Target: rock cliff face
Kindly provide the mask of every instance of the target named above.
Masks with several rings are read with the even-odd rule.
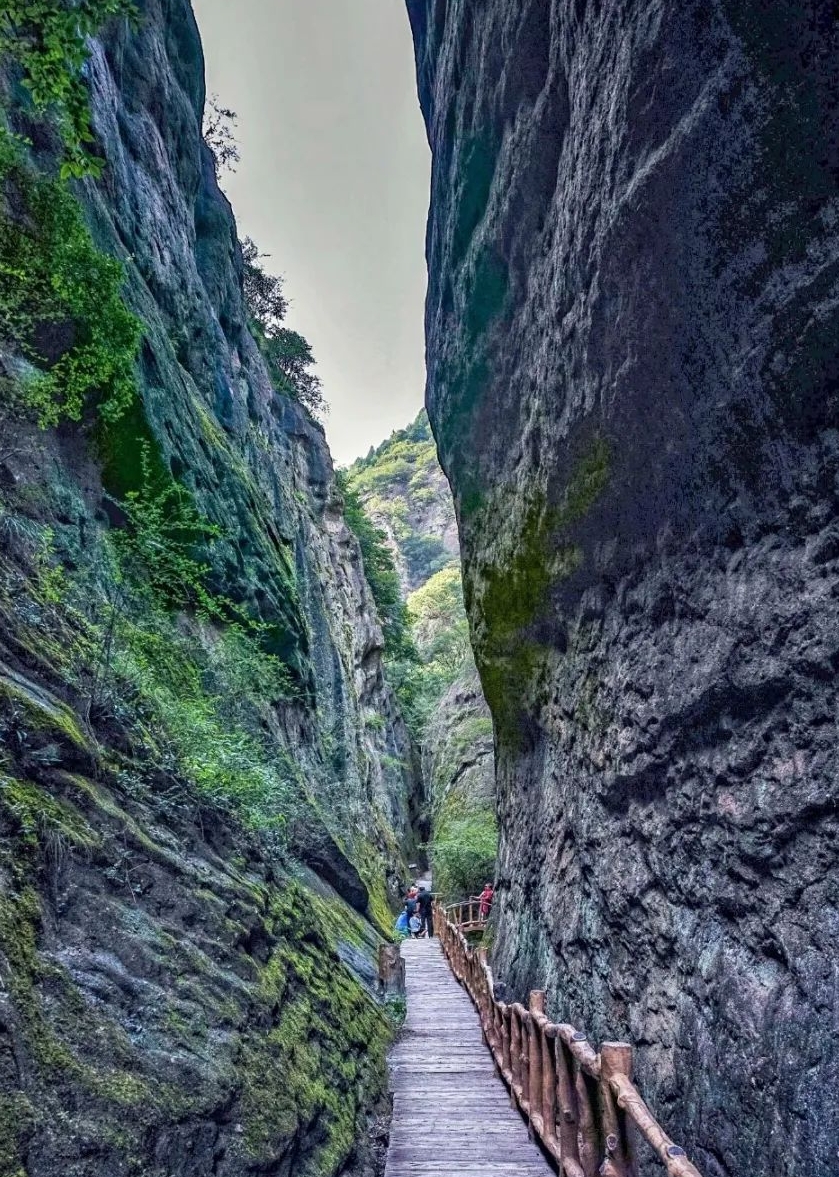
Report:
[[[373,999],[375,950],[392,919],[386,902],[412,846],[413,751],[381,664],[382,634],[355,540],[346,526],[323,432],[295,402],[274,392],[247,324],[235,223],[200,135],[204,87],[200,38],[187,0],[144,0],[136,30],[120,22],[91,44],[86,72],[103,177],[73,186],[99,247],[125,263],[125,297],[143,328],[135,398],[117,422],[94,413],[43,432],[18,408],[23,364],[14,324],[0,310],[0,738],[0,1176],[108,1177],[371,1172],[364,1142],[365,1118],[382,1093],[389,1022]],[[38,259],[47,216],[24,203],[38,176],[54,175],[55,135],[31,110],[11,65],[0,77],[4,122],[29,136],[25,162],[0,174],[0,241],[27,233]],[[52,323],[58,355],[74,332]],[[74,283],[90,282],[75,254]]]
[[[491,812],[495,809],[495,780],[492,723],[474,666],[469,664],[446,692],[430,720],[426,743],[427,767],[431,795],[436,807],[443,808],[454,793]]]
[[[201,513],[222,529],[222,539],[209,551],[213,580],[229,598],[255,612],[269,628],[271,645],[298,674],[306,701],[283,720],[290,743],[313,781],[336,781],[335,764],[323,765],[323,734],[342,752],[337,778],[343,779],[353,821],[368,827],[371,800],[402,840],[408,836],[408,796],[411,789],[407,737],[380,666],[383,640],[354,539],[344,523],[324,433],[295,402],[273,390],[248,325],[241,289],[241,260],[231,208],[215,182],[211,158],[199,135],[204,93],[202,48],[189,3],[171,0],[143,4],[139,33],[118,32],[93,50],[90,73],[95,129],[109,163],[104,181],[86,191],[100,242],[128,263],[127,297],[145,325],[140,374],[143,420],[169,469],[190,490]],[[128,487],[133,422],[130,418],[105,444],[105,487],[116,494]],[[385,715],[387,723],[371,732],[362,722],[367,712]]]
[[[478,665],[496,725],[502,842],[496,966],[517,989],[546,982],[554,1012],[597,1037],[630,1037],[637,1045],[641,1084],[662,1119],[707,1175],[823,1177],[836,1170],[837,990],[837,595],[839,591],[837,385],[839,103],[832,64],[839,42],[835,6],[821,3],[595,3],[407,0],[416,41],[419,90],[434,157],[428,248],[429,413],[454,490],[464,556],[466,595]]]

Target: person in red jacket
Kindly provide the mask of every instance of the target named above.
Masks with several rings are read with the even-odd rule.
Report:
[[[480,904],[480,916],[482,920],[486,920],[489,916],[494,896],[494,891],[493,887],[490,883],[486,883],[482,892],[478,897]]]

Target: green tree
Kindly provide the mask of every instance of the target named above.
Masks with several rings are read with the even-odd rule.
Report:
[[[478,893],[484,884],[494,878],[498,841],[497,821],[492,811],[475,809],[456,816],[444,824],[437,826],[431,850],[435,885],[450,901]]]
[[[271,375],[280,390],[287,391],[296,399],[314,416],[321,416],[327,409],[320,379],[312,370],[315,362],[311,347],[303,336],[289,328],[280,328],[267,338],[264,353]]]
[[[246,238],[242,243],[243,265],[243,291],[256,338],[260,345],[272,382],[278,391],[295,399],[314,417],[322,417],[328,410],[320,379],[313,370],[315,361],[311,346],[301,334],[282,325],[288,309],[288,304],[284,294],[282,278],[267,273],[260,264],[261,254],[251,238]]]
[[[270,337],[281,325],[287,313],[288,304],[283,292],[283,278],[268,274],[259,263],[259,259],[269,255],[260,254],[257,245],[249,236],[241,242],[243,261],[243,288],[248,311],[266,337]]]

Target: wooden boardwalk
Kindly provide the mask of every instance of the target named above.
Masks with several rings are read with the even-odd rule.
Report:
[[[401,949],[406,962],[407,1018],[402,1034],[391,1053],[390,1068],[394,1107],[385,1177],[547,1177],[554,1172],[539,1149],[529,1140],[526,1124],[511,1104],[506,1088],[497,1075],[489,1049],[483,1044],[479,1019],[471,999],[455,979],[436,939],[405,941]]]

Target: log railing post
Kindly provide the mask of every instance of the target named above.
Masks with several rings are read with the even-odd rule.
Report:
[[[509,1007],[504,1005],[501,1012],[502,1026],[502,1073],[511,1085],[513,1084],[513,1076],[511,1058],[511,1016]]]
[[[531,1120],[536,1120],[537,1128],[541,1131],[544,1123],[543,1110],[543,1065],[541,1045],[541,1033],[540,1020],[544,1016],[546,992],[534,990],[530,992],[529,1003],[530,1016],[528,1029],[529,1073],[528,1082]]]
[[[503,1008],[500,1003],[496,1002],[493,997],[494,1023],[494,1028],[495,1038],[494,1043],[495,1055],[498,1065],[502,1072],[504,1066],[503,1057],[504,1027]]]
[[[576,1098],[578,1114],[578,1131],[579,1151],[581,1167],[586,1177],[598,1177],[600,1145],[596,1117],[596,1107],[593,1096],[589,1082],[580,1064],[575,1060],[574,1065]]]
[[[556,1106],[557,1076],[553,1044],[547,1033],[548,1024],[546,1019],[540,1019],[539,1029],[542,1064],[542,1111],[544,1126],[544,1138],[550,1152],[555,1156],[557,1147],[557,1111]]]
[[[382,993],[389,996],[399,995],[404,997],[405,991],[405,962],[401,955],[399,945],[383,944],[379,947],[378,960],[378,966],[379,986]]]
[[[554,1039],[557,1080],[557,1099],[559,1107],[559,1131],[560,1153],[563,1163],[566,1159],[580,1165],[580,1157],[578,1135],[578,1117],[576,1089],[572,1078],[573,1070],[570,1054],[561,1037],[557,1034]]]
[[[603,1177],[634,1177],[632,1146],[627,1118],[619,1106],[611,1085],[611,1079],[619,1073],[632,1080],[632,1048],[630,1044],[618,1042],[606,1042],[601,1045],[600,1109],[603,1128],[603,1140],[605,1155],[600,1171]]]
[[[486,953],[484,949],[478,949],[473,955],[473,976],[472,980],[484,1041],[490,1045],[490,1018],[484,972]]]
[[[475,953],[476,966],[475,971],[475,978],[476,990],[480,996],[479,1012],[485,1041],[493,1048],[494,1026],[492,1003],[492,996],[488,989],[486,977],[487,950],[479,947]]]
[[[522,1058],[521,1065],[521,1080],[522,1094],[521,1101],[524,1108],[529,1115],[531,1105],[530,1094],[530,1020],[525,1011],[520,1006],[519,1013],[521,1028],[520,1038]]]
[[[520,1026],[515,1006],[511,1006],[509,1010],[510,1020],[510,1046],[511,1088],[515,1099],[519,1098],[521,1091],[521,1072],[522,1060]]]

